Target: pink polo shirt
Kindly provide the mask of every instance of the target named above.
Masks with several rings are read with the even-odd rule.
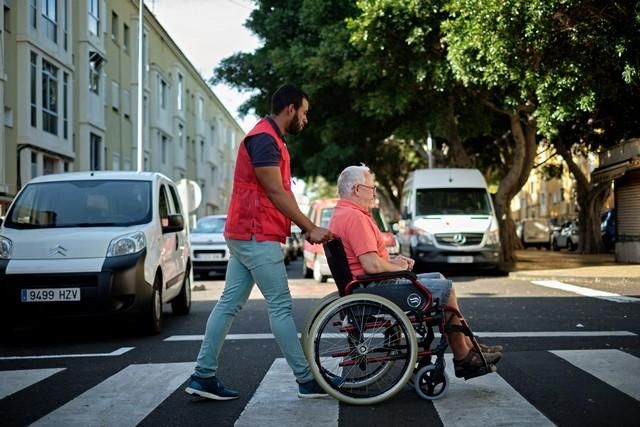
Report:
[[[388,261],[389,257],[380,232],[375,222],[367,210],[350,201],[343,199],[339,199],[335,208],[328,227],[332,234],[338,237],[342,240],[350,269],[353,276],[361,275],[366,273],[357,257],[370,252],[374,252],[379,256]]]

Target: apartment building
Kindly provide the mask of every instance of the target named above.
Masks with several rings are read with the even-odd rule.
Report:
[[[0,97],[5,107],[0,135],[0,216],[23,183],[36,176],[74,170],[135,170],[137,166],[137,148],[138,40],[138,2],[133,0],[4,0],[0,64]],[[178,182],[182,179],[194,180],[203,192],[202,202],[195,214],[200,215],[226,212],[230,196],[236,151],[244,132],[180,49],[149,10],[145,8],[143,28],[143,148],[144,170],[160,171]]]

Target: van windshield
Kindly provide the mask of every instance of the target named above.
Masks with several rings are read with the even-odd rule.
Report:
[[[491,215],[491,211],[490,204],[486,190],[480,188],[476,189],[472,188],[447,188],[443,189],[418,189],[416,192],[416,216],[451,215]]]
[[[29,184],[20,194],[8,214],[4,226],[12,228],[47,228],[70,227],[127,226],[148,223],[151,219],[151,183],[146,181],[126,180],[91,180],[89,181],[66,181]]]

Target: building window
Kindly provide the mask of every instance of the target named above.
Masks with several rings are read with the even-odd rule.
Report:
[[[96,52],[89,52],[89,87],[90,91],[96,94],[100,94],[100,77],[102,61],[102,57]]]
[[[160,106],[162,109],[166,109],[167,103],[167,85],[165,81],[161,79],[160,80]]]
[[[30,0],[30,22],[33,29],[37,29],[37,15],[38,17],[37,10],[37,5],[36,0]]]
[[[182,111],[184,106],[183,92],[184,88],[184,80],[182,75],[178,73],[178,77],[177,98],[177,106],[178,110]]]
[[[63,72],[63,135],[64,139],[68,139],[68,73]]]
[[[114,12],[112,10],[111,23],[111,32],[112,38],[117,44],[118,42],[118,38],[119,22],[118,15]]]
[[[130,92],[127,90],[123,90],[122,110],[124,115],[126,118],[130,118]]]
[[[183,148],[183,140],[184,128],[182,124],[179,124],[178,127],[178,134],[179,146],[182,151]]]
[[[167,145],[168,145],[167,141],[167,137],[163,134],[161,137],[161,155],[162,163],[163,165],[167,163]]]
[[[64,24],[63,28],[64,32],[63,41],[63,46],[65,51],[68,50],[68,34],[69,24],[68,26],[69,21],[68,4],[68,0],[63,0],[63,14]]]
[[[101,137],[90,132],[90,170],[100,170],[101,141]]]
[[[48,156],[43,156],[43,175],[54,174],[56,171],[56,159],[53,158]]]
[[[31,127],[37,127],[37,54],[31,51],[31,62],[30,81],[31,115]]]
[[[46,36],[50,39],[55,43],[57,43],[57,0],[41,0],[41,7],[42,15],[44,19],[44,24],[45,32]]]
[[[197,110],[197,114],[199,119],[203,119],[204,111],[204,101],[202,97],[198,97]]]
[[[70,168],[69,167],[69,162],[67,162],[65,161],[63,165],[63,171],[65,172],[69,172]]]
[[[31,154],[31,178],[38,176],[38,155],[37,153],[32,151]]]
[[[115,153],[115,151],[112,155],[112,170],[116,171],[119,170],[120,170],[120,157],[119,153]]]
[[[200,163],[204,163],[205,155],[205,142],[202,138],[200,141]]]
[[[126,24],[124,24],[123,29],[123,43],[124,49],[128,51],[129,50],[130,40],[130,33],[129,26]]]
[[[113,110],[117,111],[121,108],[120,107],[119,84],[115,81],[112,81],[112,106]]]
[[[54,66],[43,59],[42,64],[42,111],[43,129],[52,134],[57,135],[58,113],[57,107],[58,85],[57,75],[58,69]]]
[[[88,0],[88,10],[89,20],[88,25],[90,33],[95,35],[99,35],[100,25],[99,26],[100,21],[99,6],[99,0]]]
[[[7,32],[11,33],[11,10],[9,6],[5,0],[5,3],[3,7],[4,15],[4,31]]]

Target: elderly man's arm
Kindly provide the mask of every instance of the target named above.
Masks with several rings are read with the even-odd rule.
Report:
[[[367,274],[373,274],[385,272],[402,271],[409,270],[409,263],[403,258],[397,258],[392,261],[388,261],[381,257],[375,252],[368,252],[357,257],[358,258],[363,268]]]

